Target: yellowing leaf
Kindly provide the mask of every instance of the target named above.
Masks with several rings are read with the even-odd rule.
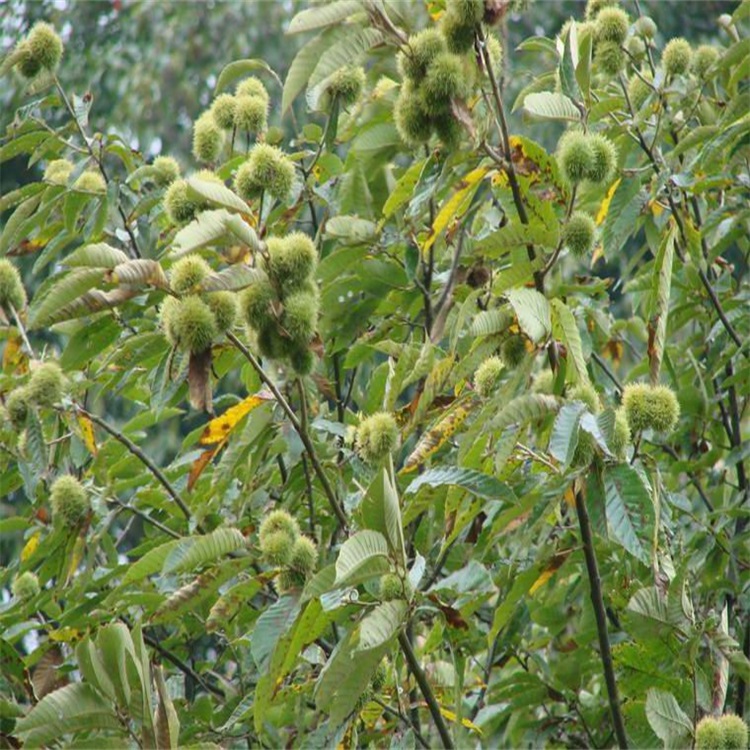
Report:
[[[81,635],[80,631],[74,628],[68,627],[63,627],[59,629],[50,631],[48,634],[49,639],[55,642],[62,642],[69,643],[78,640]]]
[[[9,335],[6,341],[3,353],[3,371],[7,373],[21,375],[28,372],[28,358],[23,351],[23,342],[20,335]]]
[[[406,461],[400,473],[407,473],[415,469],[440,448],[459,428],[465,420],[476,402],[472,397],[458,405],[442,418],[429,430],[423,434],[417,445]]]
[[[80,536],[76,538],[69,560],[65,580],[66,587],[72,579],[83,557],[85,549],[85,536]]]
[[[468,718],[462,717],[460,721],[462,726],[480,735],[481,736],[483,734],[481,729]],[[441,706],[440,709],[441,714],[449,721],[455,724],[458,720],[457,714],[454,712]]]
[[[664,211],[664,207],[656,200],[649,201],[649,207],[651,211],[653,216],[657,218],[662,215]]]
[[[596,217],[596,222],[597,226],[601,226],[606,218],[614,195],[622,179],[618,178],[612,185],[605,196],[602,202]]]
[[[459,182],[459,189],[444,203],[435,219],[422,248],[423,255],[426,255],[438,237],[458,215],[467,208],[480,182],[489,172],[489,167],[480,167],[473,170]]]
[[[210,445],[223,442],[235,426],[251,411],[272,398],[269,393],[260,392],[246,398],[241,402],[231,407],[222,414],[209,422],[201,436],[199,441],[201,445]]]
[[[551,579],[553,575],[557,572],[567,559],[572,550],[568,549],[555,554],[546,567],[531,586],[528,593],[532,595],[540,588]]]
[[[32,556],[39,546],[41,534],[41,531],[35,531],[29,539],[21,552],[20,558],[23,563]]]
[[[77,418],[81,431],[81,436],[86,447],[92,455],[96,456],[98,452],[98,448],[96,444],[95,439],[93,424],[87,416],[79,414]]]

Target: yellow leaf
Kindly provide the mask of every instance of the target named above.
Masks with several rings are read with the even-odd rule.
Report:
[[[532,595],[547,582],[548,582],[564,563],[572,551],[571,549],[567,549],[555,554],[545,569],[539,576],[530,588],[528,594]]]
[[[67,626],[56,630],[50,631],[48,634],[49,639],[55,642],[62,642],[69,643],[78,640],[81,634],[79,630]]]
[[[32,556],[39,546],[41,534],[41,530],[38,530],[30,537],[23,549],[20,556],[21,562],[24,562]]]
[[[76,538],[71,554],[65,578],[65,585],[67,586],[72,579],[83,557],[85,549],[85,536],[80,536]]]
[[[649,202],[649,206],[654,217],[659,217],[664,212],[664,208],[657,200],[653,200]]]
[[[455,433],[465,420],[476,402],[472,396],[456,406],[436,423],[432,428],[422,435],[417,445],[406,461],[400,473],[407,473],[415,469],[434,453]]]
[[[564,494],[564,498],[569,507],[575,507],[575,497],[573,487],[571,484],[566,490]]]
[[[605,196],[602,202],[596,217],[596,222],[597,226],[601,226],[606,218],[608,213],[611,202],[616,191],[622,179],[617,179],[612,185]]]
[[[462,726],[482,736],[482,730],[468,718],[462,717],[460,721]],[[449,721],[455,724],[458,720],[457,714],[454,712],[441,706],[440,709],[441,714]]]
[[[425,256],[436,240],[439,234],[443,232],[457,215],[467,208],[479,183],[489,172],[489,167],[480,167],[473,170],[459,182],[459,189],[444,203],[435,219],[432,227],[426,238],[421,251]]]
[[[7,373],[21,375],[28,372],[28,358],[23,351],[23,342],[20,335],[9,335],[6,341],[3,353],[3,371]]]
[[[83,441],[86,447],[92,455],[96,456],[98,452],[98,448],[96,444],[95,439],[93,424],[87,416],[79,414],[77,418],[81,431]]]
[[[246,398],[241,402],[231,407],[221,415],[210,421],[202,434],[199,441],[201,445],[210,445],[223,442],[235,426],[251,411],[267,401],[272,400],[272,396],[265,392],[260,392]]]

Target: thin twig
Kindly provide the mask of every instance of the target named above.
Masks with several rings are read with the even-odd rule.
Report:
[[[590,594],[595,616],[602,662],[615,734],[620,748],[626,749],[628,745],[620,704],[609,640],[606,612],[603,599],[601,583],[591,527],[583,489],[577,489],[575,493],[575,500],[585,559],[590,586]]]
[[[54,84],[65,106],[73,120],[76,126],[89,154],[96,164],[106,183],[110,185],[110,179],[104,166],[102,158],[96,154],[63,88],[61,83],[56,75],[53,75]],[[117,204],[117,209],[123,223],[123,226],[128,235],[136,258],[142,257],[134,234],[130,226],[125,213],[118,199]]]
[[[96,414],[88,411],[78,404],[74,406],[76,412],[86,417],[103,429],[122,444],[136,457],[140,460],[165,489],[178,506],[188,521],[192,519],[191,511],[180,495],[163,473],[141,449],[125,435]],[[202,532],[202,528],[198,524],[197,529]]]
[[[445,749],[451,750],[454,746],[452,738],[433,692],[417,658],[407,635],[404,631],[399,633],[398,639],[400,646],[410,670],[413,675],[426,702]]]
[[[415,738],[423,748],[427,748],[429,750],[430,746],[428,742],[424,738],[408,717],[399,710],[394,709],[383,701],[377,698],[373,698],[374,702],[378,704],[384,711],[386,713],[399,720],[411,729]]]
[[[329,503],[337,518],[342,529],[346,530],[348,526],[346,515],[333,490],[320,462],[308,432],[302,426],[298,417],[276,385],[265,372],[256,358],[250,351],[237,337],[234,333],[228,332],[227,337],[249,362],[256,371],[264,384],[269,388],[299,436],[307,452],[315,472],[323,488]]]

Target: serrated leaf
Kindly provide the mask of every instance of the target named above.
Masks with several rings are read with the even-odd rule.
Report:
[[[530,245],[545,247],[554,247],[557,242],[558,234],[556,230],[547,227],[539,221],[531,224],[513,223],[493,232],[476,244],[474,252],[492,258],[496,258],[507,254],[514,248]]]
[[[64,735],[81,731],[100,730],[116,731],[121,729],[121,725],[110,702],[105,699],[91,686],[81,683],[71,683],[47,695],[25,716],[16,723],[14,734],[19,736],[27,746],[41,746],[60,739]]]
[[[103,280],[103,273],[101,269],[91,268],[77,268],[52,280],[45,293],[36,296],[32,302],[29,311],[29,328],[33,330],[49,324],[64,306],[75,301]]]
[[[239,291],[259,280],[266,278],[265,273],[258,268],[254,268],[243,263],[237,263],[217,273],[212,273],[200,282],[197,289],[202,292],[229,291]]]
[[[327,27],[344,20],[354,13],[362,10],[362,3],[358,0],[333,0],[333,1],[309,8],[297,13],[291,21],[287,29],[286,34],[294,34]]]
[[[473,336],[487,336],[503,332],[510,326],[514,319],[513,313],[506,307],[491,310],[481,311],[476,315],[469,330],[469,334]]]
[[[387,645],[365,651],[357,651],[352,631],[343,639],[339,643],[327,662],[321,673],[315,688],[315,697],[316,705],[320,710],[330,713],[330,721],[334,725],[343,721],[354,709],[360,697],[364,692],[388,647]]]
[[[382,603],[366,615],[359,624],[359,639],[355,651],[357,652],[366,651],[389,644],[401,628],[405,619],[408,608],[407,602],[403,600],[394,600]]]
[[[552,92],[535,92],[527,95],[524,100],[523,107],[527,113],[542,119],[569,121],[580,121],[581,113],[570,98],[564,94]]]
[[[559,299],[553,298],[550,303],[552,315],[552,326],[553,334],[565,344],[569,359],[574,364],[573,371],[576,377],[574,382],[585,383],[590,382],[583,353],[583,348],[579,330],[575,317],[568,307]]]
[[[640,538],[649,538],[648,527],[653,524],[653,508],[650,495],[637,471],[629,465],[619,464],[614,466],[607,467],[605,471],[606,515],[612,538],[633,555],[646,564],[649,564],[649,555]]]
[[[585,405],[577,401],[562,405],[554,422],[549,444],[549,453],[562,463],[564,468],[569,467],[573,459],[578,443],[581,418],[585,410]]]
[[[637,220],[646,201],[646,196],[642,194],[639,178],[629,178],[619,182],[610,202],[608,208],[602,231],[602,244],[605,254],[609,258],[617,257],[626,240],[637,230]]]
[[[182,539],[170,550],[165,559],[162,568],[163,574],[172,574],[195,570],[198,567],[223,557],[229,553],[242,548],[246,547],[246,540],[239,530],[227,527],[221,527],[208,534],[189,537]]]
[[[544,296],[534,289],[521,288],[509,291],[507,295],[510,302],[517,315],[520,327],[534,343],[539,343],[547,338],[550,334],[552,329],[550,304]]]
[[[652,687],[647,693],[646,702],[646,715],[649,723],[655,734],[664,742],[666,747],[680,746],[680,742],[692,736],[693,728],[692,721],[682,710],[672,694]]]
[[[401,472],[405,473],[415,469],[441,448],[460,427],[473,409],[477,402],[473,397],[459,403],[443,416],[429,429],[422,436],[412,452],[405,461]]]
[[[229,408],[225,412],[211,420],[206,426],[199,439],[200,445],[210,445],[224,441],[235,427],[247,414],[270,399],[271,393],[261,392],[247,397],[242,401]]]
[[[514,398],[490,423],[490,428],[494,431],[501,431],[512,425],[521,426],[540,419],[558,411],[560,403],[556,397],[540,394],[528,394]]]
[[[168,281],[163,269],[158,261],[147,259],[132,259],[120,264],[104,273],[104,279],[111,283],[133,288],[141,288],[145,286],[151,286],[162,289],[168,288]]]
[[[292,625],[296,619],[300,609],[299,599],[294,596],[283,596],[262,613],[257,622],[251,636],[251,653],[260,673],[267,672],[276,644]]]
[[[387,470],[383,467],[376,474],[363,499],[360,507],[366,528],[382,533],[388,541],[391,549],[397,556],[402,565],[406,563],[406,555],[400,509],[397,491],[393,485]]]
[[[383,207],[382,211],[385,218],[389,218],[400,208],[409,202],[420,179],[430,159],[421,159],[410,165],[410,166],[399,179],[389,195]]]
[[[455,467],[440,467],[427,470],[418,477],[404,490],[405,494],[414,494],[424,487],[458,486],[483,499],[511,503],[517,502],[517,498],[511,489],[505,484],[491,475],[471,469]]]
[[[95,243],[82,246],[65,258],[64,264],[70,268],[77,267],[86,267],[93,268],[112,269],[121,264],[126,263],[129,259],[126,253],[105,243]]]
[[[344,34],[322,53],[309,78],[309,88],[315,87],[339,69],[356,64],[364,54],[374,46],[384,41],[384,33],[378,29],[351,25],[342,27]]]
[[[388,569],[387,561],[389,548],[386,538],[380,532],[369,530],[363,530],[355,534],[342,544],[335,566],[336,572],[335,586],[339,587],[345,584],[353,585],[355,581],[360,582],[379,575]]]
[[[239,77],[244,76],[257,70],[263,70],[272,74],[275,78],[275,74],[268,64],[263,59],[244,59],[231,62],[224,67],[219,75],[214,91],[214,93],[218,93]]]
[[[249,212],[249,206],[231,190],[224,185],[217,182],[202,180],[196,177],[189,177],[187,181],[189,189],[188,193],[198,197],[216,206],[232,211],[244,214]]]
[[[673,262],[677,228],[674,221],[664,237],[658,251],[654,262],[651,301],[649,313],[648,330],[648,352],[651,382],[657,385],[666,342],[667,326]]]
[[[442,205],[422,246],[422,253],[424,257],[437,239],[453,220],[467,210],[481,182],[489,172],[489,167],[477,167],[460,180],[456,186],[456,190]]]
[[[202,212],[191,222],[181,229],[174,237],[170,251],[170,257],[177,257],[213,244],[225,244],[238,241],[244,243],[256,252],[263,246],[255,232],[240,216],[231,213],[225,209],[217,209]]]

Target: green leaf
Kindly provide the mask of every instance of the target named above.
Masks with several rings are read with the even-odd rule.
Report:
[[[509,291],[507,296],[518,317],[519,325],[532,341],[539,343],[547,338],[552,331],[550,305],[546,298],[534,289],[521,288]]]
[[[258,280],[265,278],[265,273],[259,269],[247,265],[243,263],[237,263],[217,273],[213,273],[200,282],[197,288],[200,292],[229,291],[238,291],[248,286]]]
[[[182,539],[170,550],[163,563],[162,570],[164,574],[180,573],[194,570],[199,567],[223,557],[229,553],[246,547],[246,540],[239,530],[227,527],[221,527],[208,534],[195,536]]]
[[[576,23],[574,21],[570,24],[565,41],[563,52],[558,69],[560,78],[562,93],[572,100],[580,99],[581,94],[576,77],[576,65],[578,58],[578,44]]]
[[[46,130],[38,130],[13,138],[0,148],[0,164],[21,154],[30,153],[42,142],[54,136]]]
[[[105,243],[96,243],[82,246],[65,258],[64,264],[70,268],[77,267],[85,267],[111,269],[115,268],[118,264],[126,263],[129,259],[128,255],[124,252]]]
[[[94,268],[77,268],[65,274],[60,275],[52,279],[50,284],[43,293],[39,293],[34,297],[29,310],[29,328],[33,330],[47,325],[56,319],[61,309],[69,303],[76,301],[86,292],[102,281],[103,277],[103,270]]]
[[[371,244],[376,241],[378,233],[377,225],[372,221],[354,216],[335,216],[328,220],[325,225],[325,232],[327,236],[340,240],[345,240],[344,244]]]
[[[680,707],[674,696],[670,693],[652,688],[647,691],[646,704],[646,715],[649,723],[655,734],[664,742],[666,747],[676,747],[683,746],[685,741],[692,736],[693,730],[692,722]]]
[[[223,68],[218,78],[214,91],[215,95],[220,92],[236,79],[247,75],[258,70],[262,70],[271,74],[276,78],[276,75],[267,63],[261,59],[244,59],[231,62]]]
[[[604,476],[606,499],[606,515],[612,538],[638,559],[648,565],[649,555],[641,540],[641,537],[649,538],[647,531],[653,524],[653,507],[650,495],[638,473],[630,465],[619,464],[605,468]]]
[[[86,682],[90,683],[111,700],[116,700],[115,687],[108,673],[107,668],[98,650],[90,637],[85,637],[76,648],[76,658],[78,666]]]
[[[98,632],[96,642],[97,649],[101,655],[101,659],[106,668],[115,691],[116,701],[120,707],[126,709],[130,704],[132,687],[128,679],[127,668],[127,652],[133,654],[134,648],[129,630],[123,623],[112,623],[101,628]],[[140,684],[135,687],[140,694]]]
[[[496,308],[491,310],[481,311],[476,315],[469,329],[469,334],[473,336],[486,336],[491,335],[505,331],[511,324],[514,320],[514,316],[507,307],[501,308]]]
[[[554,423],[549,444],[549,453],[562,463],[564,468],[568,468],[573,460],[578,443],[581,418],[585,410],[585,405],[578,401],[562,405]]]
[[[100,696],[92,686],[81,683],[71,683],[45,696],[28,714],[16,723],[14,734],[19,736],[27,747],[47,745],[51,742],[60,740],[64,735],[93,730],[120,730],[121,726],[111,703]]]
[[[162,667],[158,666],[153,669],[158,700],[155,715],[155,721],[156,747],[161,748],[168,748],[175,750],[178,746],[180,722],[167,688]]]
[[[336,574],[335,585],[340,586],[346,584],[354,585],[355,582],[360,582],[379,575],[387,571],[388,543],[385,537],[379,532],[370,530],[363,530],[355,534],[342,544],[336,563]]]
[[[550,301],[552,316],[552,328],[554,336],[559,338],[565,344],[569,359],[574,363],[573,372],[577,375],[574,382],[589,383],[589,378],[583,353],[581,337],[575,317],[568,307],[559,299],[555,298]]]
[[[378,29],[351,25],[342,28],[345,33],[322,53],[310,76],[308,85],[311,88],[321,83],[332,74],[341,68],[356,64],[365,53],[374,46],[384,41],[384,33]]]
[[[283,596],[262,613],[257,622],[251,636],[251,653],[260,673],[267,672],[273,653],[280,638],[285,634],[295,621],[300,611],[300,603],[296,596]]]
[[[359,638],[356,648],[356,652],[366,651],[388,645],[401,628],[405,620],[409,605],[403,600],[393,600],[381,604],[367,614],[361,621],[359,625]]]
[[[514,398],[490,423],[490,428],[494,431],[501,431],[512,425],[522,426],[529,422],[539,420],[555,412],[559,409],[560,402],[555,397],[542,394],[529,394]]]
[[[535,221],[530,224],[512,223],[490,234],[475,245],[475,252],[490,258],[496,258],[506,254],[513,248],[531,245],[552,248],[556,246],[558,239],[558,230],[547,226],[540,221]],[[524,279],[520,279],[518,283],[522,283]],[[531,269],[536,271],[536,266]],[[530,265],[530,261],[525,262]]]
[[[396,211],[409,202],[412,197],[417,184],[418,184],[424,171],[432,157],[416,161],[409,167],[399,179],[387,198],[382,210],[384,218],[390,218]]]
[[[227,244],[238,241],[247,245],[256,253],[263,246],[254,230],[240,216],[231,213],[224,209],[202,211],[194,220],[184,227],[175,235],[170,252],[170,257],[177,257],[214,244]]]
[[[580,121],[581,113],[570,98],[564,94],[551,92],[537,92],[528,94],[524,100],[523,107],[528,113],[539,118],[549,120]]]
[[[625,242],[637,229],[637,220],[646,201],[646,195],[641,193],[641,187],[638,178],[628,178],[622,180],[618,185],[613,195],[602,231],[602,243],[607,258],[616,258]]]
[[[329,713],[331,723],[335,725],[343,721],[354,709],[369,683],[388,648],[388,644],[365,651],[357,651],[352,630],[338,644],[322,671],[315,688],[315,700],[318,708]]]
[[[651,383],[656,384],[659,380],[659,374],[664,354],[666,340],[673,262],[677,228],[674,222],[664,237],[657,253],[654,264],[651,301],[648,326],[649,334],[649,342],[648,349]]]
[[[364,522],[367,528],[379,532],[385,536],[388,541],[390,548],[396,555],[402,565],[406,563],[406,555],[399,501],[397,492],[391,481],[388,471],[384,467],[376,473],[375,478],[368,489],[360,506]]]
[[[346,35],[346,29],[337,27],[327,30],[311,40],[301,48],[290,65],[284,84],[282,98],[282,116],[287,111],[296,97],[305,87],[314,68],[327,48]]]
[[[472,469],[453,467],[441,467],[427,470],[419,476],[404,490],[404,494],[415,494],[424,486],[432,487],[453,486],[461,487],[476,496],[488,500],[497,500],[512,504],[517,502],[517,498],[513,492],[507,485],[490,475]]]
[[[330,26],[344,20],[354,13],[363,10],[360,0],[333,0],[333,1],[309,8],[296,14],[290,23],[286,33],[293,34],[314,30]]]
[[[196,177],[191,177],[187,179],[190,194],[221,208],[240,213],[245,214],[249,212],[249,206],[231,190],[224,185],[216,182],[203,180]]]

